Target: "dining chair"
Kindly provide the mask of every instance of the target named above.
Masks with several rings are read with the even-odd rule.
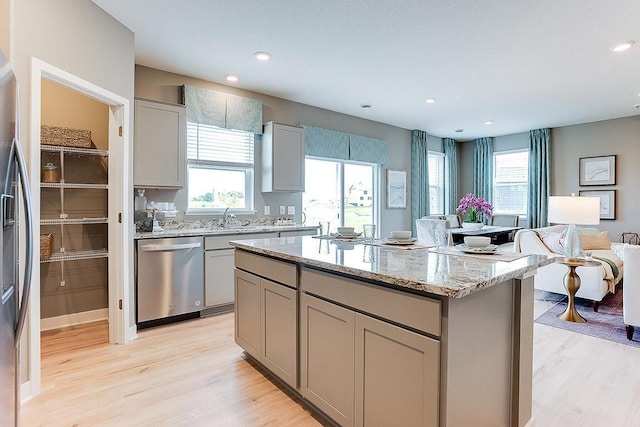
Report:
[[[425,219],[421,218],[416,220],[417,242],[429,246],[437,246],[436,232],[439,230],[450,230],[451,226],[450,222],[448,220],[430,219]],[[451,234],[449,232],[448,246],[452,246],[453,242]]]
[[[498,214],[491,217],[490,225],[494,226],[517,227],[519,226],[519,216],[510,214]],[[511,232],[508,236],[508,241],[514,241],[515,232]]]

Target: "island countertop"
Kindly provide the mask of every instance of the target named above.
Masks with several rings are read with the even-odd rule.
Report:
[[[400,289],[404,288],[416,291],[452,298],[461,298],[510,279],[517,278],[533,272],[538,268],[554,261],[543,255],[530,255],[507,262],[493,259],[491,255],[475,256],[463,254],[437,253],[427,248],[409,249],[398,247],[364,244],[317,238],[311,236],[245,240],[239,235],[237,240],[233,240],[229,243],[238,249],[265,255],[354,277],[384,283]]]

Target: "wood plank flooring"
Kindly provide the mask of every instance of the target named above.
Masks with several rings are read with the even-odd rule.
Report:
[[[138,339],[127,345],[107,345],[107,324],[93,324],[42,333],[42,394],[23,405],[21,420],[24,427],[41,426],[323,426],[323,420],[313,415],[265,377],[250,364],[233,341],[233,313],[141,330]],[[640,425],[640,350],[634,348],[538,324],[534,328],[534,372],[533,411],[537,427],[603,426],[622,427]],[[536,314],[544,310],[544,302],[536,301]]]

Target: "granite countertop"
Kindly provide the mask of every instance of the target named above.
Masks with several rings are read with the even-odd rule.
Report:
[[[291,231],[314,230],[319,226],[291,225],[249,225],[245,226],[239,225],[220,227],[184,228],[177,228],[165,229],[159,232],[144,232],[138,231],[134,233],[134,239],[148,239],[174,237],[201,236],[222,235],[236,235],[285,231]]]
[[[284,239],[263,239],[232,241],[231,245],[247,251],[266,255],[355,277],[381,282],[395,287],[453,298],[461,298],[509,279],[520,277],[554,261],[543,255],[529,255],[509,262],[492,259],[491,255],[475,256],[463,254],[437,253],[425,248],[409,250],[401,247],[370,245],[304,236]]]

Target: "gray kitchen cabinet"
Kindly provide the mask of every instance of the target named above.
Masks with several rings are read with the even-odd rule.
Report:
[[[298,375],[297,350],[298,346],[297,305],[297,267],[293,264],[236,251],[235,258],[235,323],[235,340],[243,349],[293,388],[297,389]],[[242,270],[250,267],[255,274]]]
[[[258,276],[239,270],[235,270],[235,342],[249,354],[260,361],[260,346],[261,334],[260,328],[261,320],[261,280]]]
[[[305,192],[305,152],[304,131],[302,127],[270,122],[264,125],[262,140],[262,192]]]
[[[439,345],[438,341],[399,327],[361,314],[357,314],[355,324],[355,426],[387,425],[416,426],[438,426],[439,362]]]
[[[261,283],[261,307],[262,311],[261,320],[261,362],[270,370],[293,388],[297,388],[297,329],[296,325],[297,319],[297,294],[296,290],[262,278]]]
[[[301,393],[304,397],[342,426],[354,426],[354,408],[355,368],[354,364],[355,344],[354,338],[355,312],[303,293],[300,296],[300,334]]]
[[[134,152],[134,186],[149,188],[183,188],[185,183],[186,145],[186,110],[184,106],[140,99],[135,99]]]
[[[232,304],[234,303],[234,254],[235,250],[229,245],[229,241],[236,240],[278,237],[278,233],[270,232],[269,233],[239,234],[216,236],[207,236],[205,239],[205,308],[219,307]],[[223,310],[228,307],[222,307]]]

